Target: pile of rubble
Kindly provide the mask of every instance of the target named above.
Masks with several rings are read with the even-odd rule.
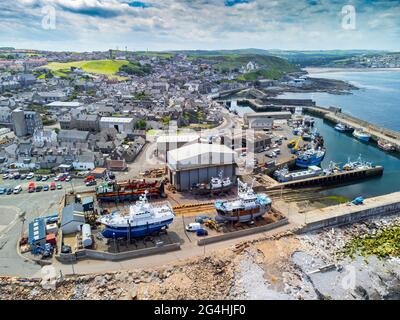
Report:
[[[4,277],[0,279],[0,299],[42,299],[46,300],[61,299],[74,299],[78,300],[87,299],[194,299],[227,299],[233,276],[233,269],[231,265],[231,259],[212,256],[192,260],[179,265],[153,270],[121,271],[121,272],[96,275],[73,276],[62,279],[58,277],[54,287],[50,286],[48,282],[38,279],[24,279]]]

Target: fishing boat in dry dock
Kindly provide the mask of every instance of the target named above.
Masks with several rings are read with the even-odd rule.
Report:
[[[191,193],[199,195],[214,193],[222,193],[227,191],[231,189],[233,185],[233,184],[232,180],[228,177],[223,177],[223,173],[221,170],[218,177],[213,177],[209,183],[204,183],[194,184],[191,189]]]
[[[223,201],[215,201],[215,207],[217,211],[217,215],[216,219],[221,221],[238,222],[247,222],[257,218],[261,217],[267,213],[271,207],[272,201],[266,194],[259,193],[255,193],[252,187],[238,179],[238,194],[236,199]]]
[[[118,202],[131,201],[138,200],[146,191],[150,197],[165,197],[164,188],[164,183],[159,181],[151,182],[144,180],[132,180],[119,182],[112,180],[111,181],[107,181],[99,185],[96,189],[96,196],[98,201],[103,202]]]
[[[168,225],[172,223],[175,216],[174,212],[169,203],[162,204],[157,206],[148,203],[147,196],[148,192],[145,192],[139,199],[135,205],[129,206],[127,212],[119,211],[103,216],[98,219],[98,222],[105,226],[101,234],[106,238],[118,238],[141,237],[154,234],[168,227]]]

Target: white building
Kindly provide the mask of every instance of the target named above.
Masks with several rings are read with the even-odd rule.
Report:
[[[134,125],[134,120],[133,118],[121,117],[102,117],[100,120],[100,130],[114,128],[120,133],[130,133],[133,131]]]

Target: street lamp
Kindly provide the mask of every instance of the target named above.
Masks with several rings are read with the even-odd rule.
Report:
[[[26,220],[25,215],[26,217],[26,213],[27,212],[23,211],[18,215],[20,216],[18,216],[22,223],[21,230],[21,235],[20,239],[24,238],[23,237],[24,229],[24,223]]]

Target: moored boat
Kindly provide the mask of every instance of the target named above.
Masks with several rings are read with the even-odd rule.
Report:
[[[362,141],[367,142],[370,140],[371,136],[370,134],[364,131],[362,130],[364,129],[357,129],[353,131],[353,136]]]
[[[311,149],[303,150],[297,152],[297,157],[295,162],[296,166],[304,168],[308,168],[310,166],[319,166],[325,157],[326,151],[324,148],[320,148],[316,149],[313,147],[309,148]]]
[[[342,123],[338,123],[335,127],[336,130],[342,132],[351,132],[355,129],[353,127],[349,126],[346,125]]]
[[[386,151],[391,152],[395,151],[396,150],[395,146],[391,144],[386,142],[383,140],[379,140],[377,143],[379,148],[380,148]]]

